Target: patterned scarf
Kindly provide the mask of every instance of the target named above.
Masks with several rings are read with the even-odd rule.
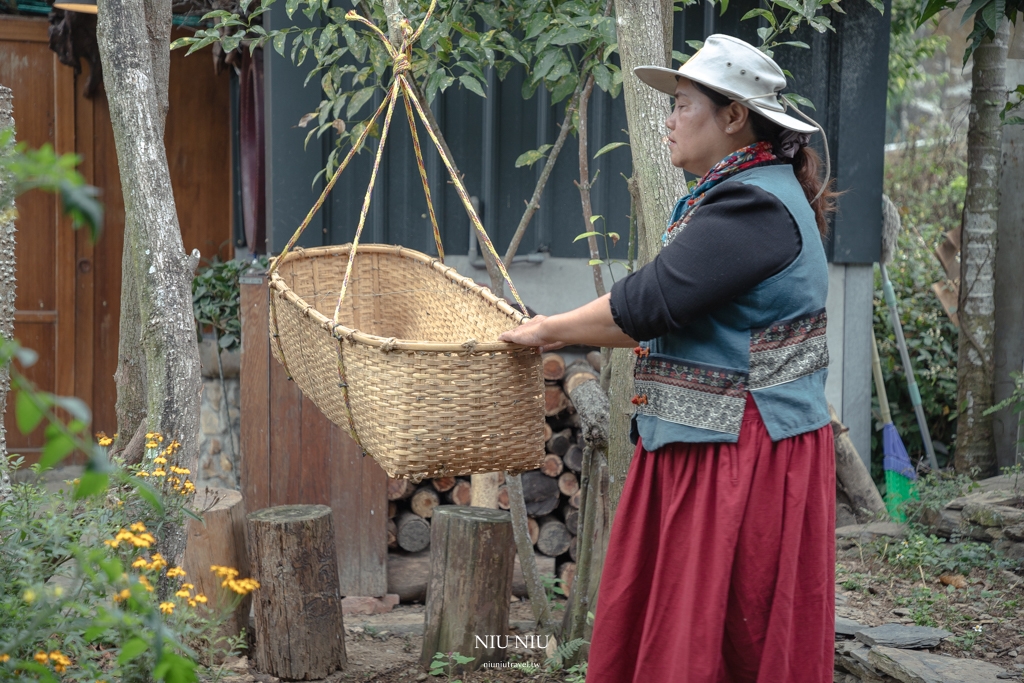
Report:
[[[734,152],[723,159],[705,174],[697,183],[688,195],[680,200],[685,205],[680,217],[669,225],[661,237],[663,248],[678,235],[690,220],[694,211],[711,188],[735,174],[767,161],[771,161],[777,158],[773,152],[771,142],[759,141]]]

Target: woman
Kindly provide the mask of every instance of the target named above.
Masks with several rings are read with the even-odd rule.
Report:
[[[652,262],[615,284],[610,294],[566,314],[533,318],[501,339],[551,350],[567,343],[636,348],[633,437],[637,445],[612,529],[598,597],[587,679],[589,683],[824,683],[832,680],[834,611],[834,455],[824,388],[828,359],[825,341],[826,260],[821,241],[835,199],[819,177],[818,157],[807,144],[814,127],[788,115],[778,95],[787,82],[776,63],[745,42],[715,34],[678,70],[642,66],[635,72],[645,83],[676,97],[667,125],[672,164],[701,178],[694,190],[678,201],[662,239],[665,247]]]

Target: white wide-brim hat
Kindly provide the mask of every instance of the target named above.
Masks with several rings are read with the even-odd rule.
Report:
[[[784,128],[803,133],[813,133],[818,127],[787,114],[785,100],[779,96],[787,84],[785,74],[775,61],[747,42],[724,34],[713,34],[707,38],[702,47],[676,70],[655,66],[635,67],[634,72],[643,82],[660,91],[671,95],[675,94],[678,77],[684,77],[712,89],[740,103]]]

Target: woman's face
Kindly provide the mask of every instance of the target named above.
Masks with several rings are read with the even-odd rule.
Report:
[[[719,109],[709,98],[698,90],[689,79],[680,77],[677,82],[674,107],[665,124],[669,130],[668,140],[672,164],[700,177],[726,156],[732,152],[756,141],[752,132],[746,108],[736,102]]]

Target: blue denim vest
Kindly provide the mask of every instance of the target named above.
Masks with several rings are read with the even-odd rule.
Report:
[[[828,284],[828,271],[825,253],[812,210],[790,165],[773,165],[742,171],[726,181],[752,184],[778,197],[794,219],[801,234],[802,250],[787,267],[724,306],[692,322],[683,331],[665,335],[640,345],[634,371],[636,413],[633,420],[632,437],[641,436],[645,450],[652,451],[673,442],[738,442],[747,393],[751,393],[773,441],[815,430],[831,422],[824,393],[828,361],[825,306]],[[669,219],[674,222],[683,209],[680,200]]]

